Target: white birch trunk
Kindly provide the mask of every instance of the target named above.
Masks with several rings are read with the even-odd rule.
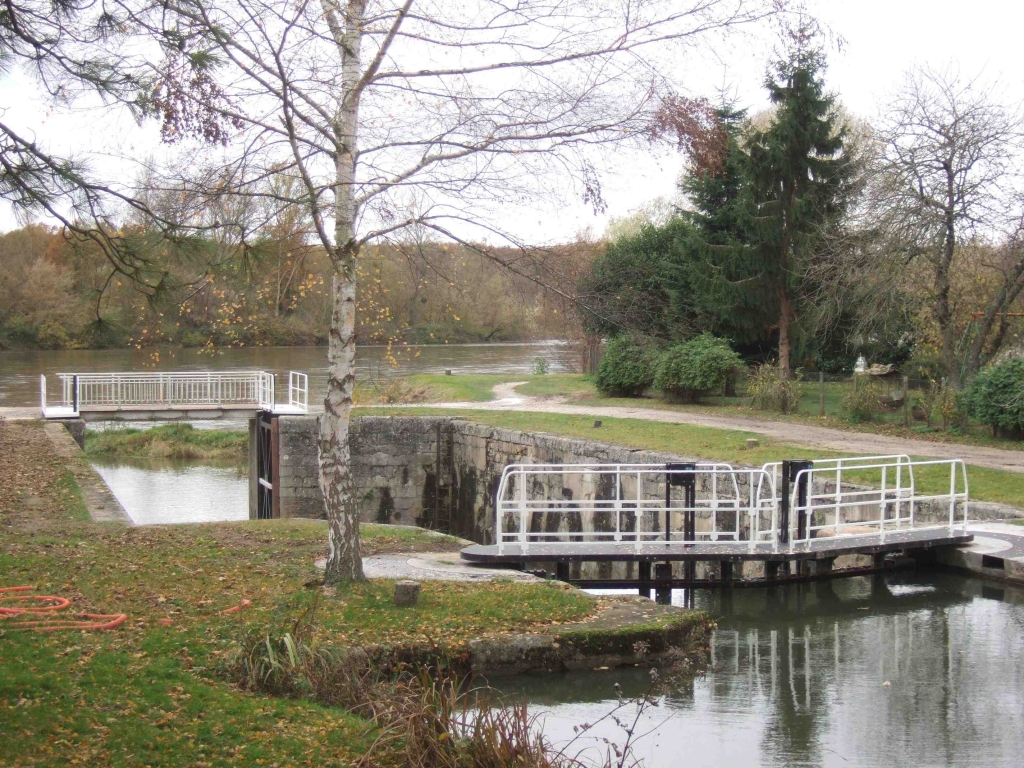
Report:
[[[360,551],[359,520],[352,493],[349,432],[355,376],[356,258],[359,252],[355,236],[355,158],[358,117],[357,83],[360,77],[360,49],[365,2],[355,0],[348,4],[344,17],[344,30],[332,29],[342,57],[341,91],[334,122],[336,152],[335,175],[335,247],[331,255],[334,271],[332,285],[332,316],[328,352],[328,383],[324,413],[321,419],[319,453],[320,477],[329,529],[329,549],[325,574],[325,584],[364,579]]]

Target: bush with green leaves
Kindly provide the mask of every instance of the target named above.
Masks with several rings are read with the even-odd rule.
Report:
[[[621,335],[610,340],[601,359],[595,381],[598,390],[607,395],[621,397],[638,397],[654,383],[655,367],[655,358],[653,345],[628,335]]]
[[[1024,359],[1011,359],[993,365],[979,372],[961,396],[962,405],[969,414],[992,428],[994,434],[1009,437],[1024,438]]]
[[[742,366],[742,361],[738,354],[732,350],[728,342],[709,333],[705,333],[681,344],[675,345],[661,355],[656,366],[654,386],[662,391],[671,399],[687,402],[697,402],[701,395],[723,388],[729,377]]]

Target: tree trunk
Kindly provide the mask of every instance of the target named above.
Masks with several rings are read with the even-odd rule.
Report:
[[[947,161],[945,165],[947,181],[946,198],[946,207],[943,214],[945,227],[943,247],[935,270],[935,319],[939,328],[942,345],[942,357],[948,385],[958,391],[961,387],[961,379],[956,360],[956,347],[957,341],[950,298],[951,285],[950,274],[956,246],[955,181],[951,161]]]
[[[781,378],[788,381],[791,377],[791,346],[789,333],[792,308],[784,287],[780,291],[779,345],[779,365]]]
[[[331,30],[336,34],[343,59],[340,99],[333,125],[337,150],[335,164],[335,248],[331,256],[334,271],[332,285],[332,315],[328,351],[328,384],[324,413],[321,419],[319,452],[320,480],[329,528],[329,551],[325,572],[325,584],[364,579],[360,552],[359,521],[353,498],[350,462],[349,428],[355,377],[356,258],[359,250],[355,232],[356,210],[354,187],[356,178],[355,159],[358,111],[358,95],[356,90],[360,69],[359,55],[365,6],[361,0],[351,0],[345,18],[345,30]]]
[[[328,351],[328,386],[324,412],[320,422],[319,460],[321,489],[323,493],[329,528],[329,550],[325,574],[325,584],[363,579],[359,533],[359,519],[353,499],[350,460],[349,428],[354,385],[355,333],[355,285],[354,260],[336,266],[332,286],[333,309]]]

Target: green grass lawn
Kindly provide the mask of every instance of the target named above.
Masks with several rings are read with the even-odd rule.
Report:
[[[595,393],[589,378],[576,374],[459,374],[450,376],[441,374],[413,374],[404,379],[404,388],[410,392],[417,402],[486,402],[494,399],[493,389],[496,385],[509,382],[526,382],[516,390],[521,394],[529,396],[586,396]],[[377,392],[371,387],[366,387],[364,396],[358,401],[367,403],[378,401]]]
[[[241,431],[197,429],[186,423],[170,423],[143,430],[131,428],[111,429],[100,431],[86,430],[86,455],[91,458],[112,457],[233,460],[241,463],[246,461],[248,446],[248,433]]]
[[[484,374],[462,374],[449,376],[441,374],[416,374],[408,377],[410,385],[426,388],[429,392],[428,400],[436,402],[481,402],[493,399],[493,387],[499,383],[528,380],[529,376],[515,376]]]
[[[681,424],[673,424],[632,419],[603,418],[601,428],[593,428],[593,417],[511,411],[446,411],[442,409],[424,408],[416,413],[436,415],[451,415],[492,426],[542,432],[605,442],[702,459],[723,461],[731,464],[756,467],[768,462],[790,459],[811,459],[857,455],[796,447],[771,441],[754,433]],[[968,465],[971,499],[1024,506],[1024,474]],[[918,470],[916,477],[918,488],[927,493],[940,493],[948,489],[948,470],[938,467],[929,467]],[[409,415],[407,410],[382,411],[376,408],[371,415]],[[747,438],[756,438],[760,443],[750,450],[744,445]]]
[[[902,410],[883,410],[876,414],[872,423],[852,423],[844,416],[843,399],[853,386],[849,381],[826,382],[824,388],[826,417],[819,416],[819,384],[813,381],[800,382],[801,397],[796,413],[784,414],[758,411],[752,407],[750,397],[705,396],[699,404],[680,404],[667,401],[656,392],[640,398],[616,398],[603,396],[596,389],[592,376],[577,374],[476,375],[460,376],[412,375],[407,380],[424,393],[421,402],[484,402],[493,399],[493,388],[496,384],[514,381],[526,382],[515,390],[522,395],[538,397],[561,397],[578,405],[644,408],[704,413],[728,416],[742,416],[807,423],[839,429],[944,442],[993,446],[1014,450],[1024,448],[1020,441],[993,437],[988,427],[971,423],[964,432],[959,429],[942,430],[938,424],[931,426],[915,420],[909,428],[904,426]],[[922,392],[911,389],[911,401],[915,402]]]
[[[297,520],[140,527],[93,523],[84,519],[81,498],[36,422],[0,422],[0,532],[0,586],[35,585],[37,593],[68,596],[75,611],[128,614],[127,622],[114,631],[35,633],[0,627],[0,764],[21,766],[86,765],[107,766],[348,765],[375,737],[374,725],[344,712],[310,703],[244,693],[227,681],[226,664],[248,632],[282,634],[319,595],[315,632],[327,646],[414,645],[457,655],[471,637],[506,631],[541,631],[538,627],[584,618],[594,610],[595,598],[557,585],[508,582],[424,585],[420,605],[409,609],[393,606],[389,583],[381,581],[341,586],[328,595],[317,585],[323,576],[313,564],[326,551],[326,524]],[[457,540],[413,529],[368,525],[361,531],[365,553],[458,548]],[[236,614],[218,613],[245,599],[252,604]]]

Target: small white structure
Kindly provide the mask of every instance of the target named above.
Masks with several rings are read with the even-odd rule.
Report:
[[[265,411],[280,415],[304,414],[308,412],[308,376],[295,371],[289,372],[288,402],[277,404],[275,396],[275,374],[264,371],[180,371],[174,372],[88,373],[58,373],[59,395],[55,402],[49,401],[45,374],[40,376],[40,404],[43,417],[50,419],[91,417],[96,418],[215,418],[228,412],[247,411]]]

